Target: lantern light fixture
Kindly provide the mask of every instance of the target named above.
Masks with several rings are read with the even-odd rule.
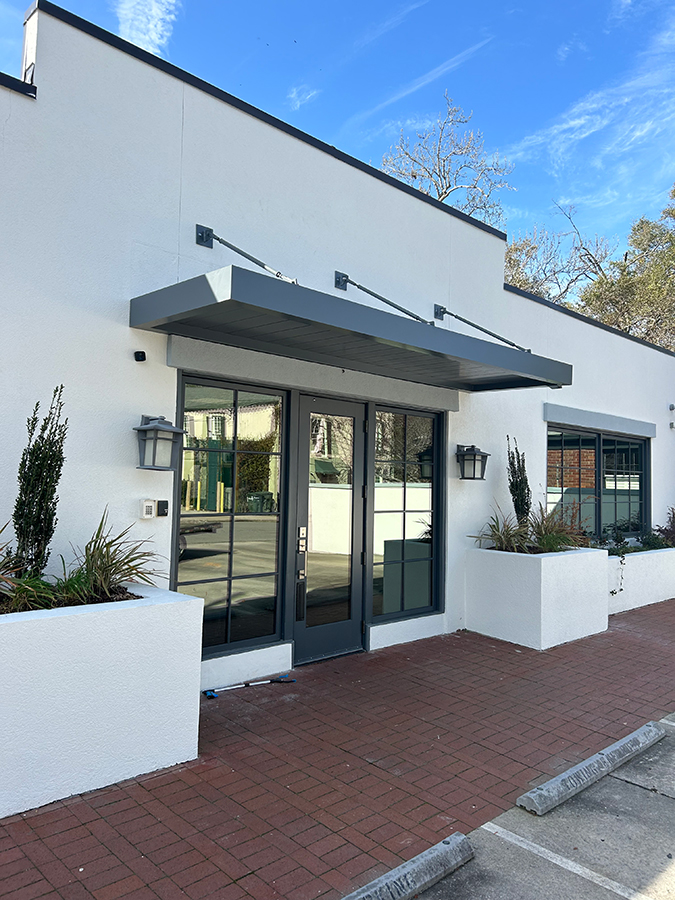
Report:
[[[183,430],[175,426],[163,416],[142,416],[141,425],[134,428],[138,435],[139,451],[139,464],[136,468],[166,471],[175,471],[178,467]]]
[[[474,445],[457,445],[457,450],[456,455],[460,469],[460,479],[465,480],[485,480],[485,471],[488,457],[491,455],[482,451]]]

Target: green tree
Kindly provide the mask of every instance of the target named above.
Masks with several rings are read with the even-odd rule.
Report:
[[[39,577],[46,567],[50,553],[49,547],[57,524],[56,512],[58,497],[56,492],[65,459],[63,450],[68,426],[67,419],[61,422],[63,385],[54,389],[49,411],[38,428],[40,403],[36,403],[32,415],[27,419],[28,443],[21,456],[18,475],[19,489],[13,515],[13,522],[17,546],[14,565],[18,574]]]
[[[469,123],[473,113],[466,114],[461,107],[455,105],[446,92],[446,111],[439,114],[437,122],[428,130],[417,132],[413,141],[402,131],[398,142],[384,155],[381,168],[386,173],[441,201],[448,201],[455,208],[495,226],[503,223],[503,211],[496,193],[502,189],[513,190],[506,180],[514,167],[496,153],[489,155],[484,148],[484,139],[481,132],[473,129],[461,131],[461,126]]]
[[[642,217],[633,224],[628,239],[628,250],[621,259],[610,262],[603,274],[582,291],[577,310],[607,324],[671,350],[675,350],[675,184],[669,194],[671,203],[666,206],[658,220],[652,220]]]

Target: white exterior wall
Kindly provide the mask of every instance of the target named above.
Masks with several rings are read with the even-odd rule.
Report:
[[[7,213],[0,216],[0,270],[6,309],[2,364],[5,381],[4,446],[0,483],[0,520],[10,519],[18,460],[25,441],[25,419],[38,397],[46,404],[54,385],[63,382],[70,426],[53,559],[89,537],[107,503],[115,528],[134,522],[135,535],[154,538],[158,552],[170,558],[171,518],[137,521],[139,501],[146,497],[172,499],[170,474],[137,470],[134,428],[143,413],[176,418],[176,351],[167,367],[167,339],[127,327],[130,298],[229,264],[248,264],[218,244],[211,250],[195,246],[194,225],[201,222],[309,287],[346,297],[332,286],[336,268],[429,319],[437,302],[541,354],[574,364],[574,385],[563,390],[534,389],[460,396],[460,410],[449,415],[446,631],[465,625],[463,555],[496,502],[510,510],[506,479],[506,434],[514,435],[525,452],[535,501],[544,499],[546,476],[546,426],[542,414],[545,401],[657,423],[652,448],[653,521],[664,522],[668,505],[675,504],[675,434],[668,429],[675,359],[503,290],[503,240],[431,206],[48,15],[38,11],[36,102],[0,86],[0,119],[5,123],[0,155],[0,198]],[[330,386],[329,393],[365,396],[451,410],[457,405],[454,392],[409,385],[396,394],[397,381],[347,373],[342,382],[335,369],[202,344],[209,370],[237,379],[243,354],[256,372],[289,372],[282,385]],[[486,482],[459,482],[453,451],[456,443],[475,443],[490,453]],[[377,302],[349,287],[349,300],[379,307]],[[441,326],[478,334],[448,318]],[[133,350],[146,350],[148,362],[135,363]]]

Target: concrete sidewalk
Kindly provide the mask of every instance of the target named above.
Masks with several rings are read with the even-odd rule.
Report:
[[[612,900],[618,896],[638,900],[670,900],[675,897],[675,716],[669,716],[668,736],[644,753],[541,818],[515,808],[475,830],[468,836],[475,853],[474,859],[423,894],[423,900],[564,900]]]
[[[612,617],[608,632],[541,653],[465,632],[301,667],[294,674],[298,682],[232,691],[202,704],[200,758],[192,763],[128,781],[0,821],[0,900],[187,900],[281,900],[337,900],[457,831],[466,834],[511,808],[522,792],[584,759],[651,720],[675,710],[675,600]]]

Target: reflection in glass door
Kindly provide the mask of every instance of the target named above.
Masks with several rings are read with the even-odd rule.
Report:
[[[362,490],[364,474],[363,435],[364,408],[360,405],[304,397],[301,404],[300,458],[296,600],[296,661],[307,661],[361,648],[362,594]]]
[[[235,389],[197,381],[184,384],[184,438],[178,542],[177,587],[180,592],[204,598],[205,604],[203,643],[206,650],[268,639],[277,633],[277,587],[279,580],[279,531],[282,459],[281,447],[282,395]]]
[[[310,463],[309,467],[306,578],[306,626],[310,627],[348,620],[351,613],[351,576],[353,485],[353,453],[354,419],[349,417],[310,413]]]

